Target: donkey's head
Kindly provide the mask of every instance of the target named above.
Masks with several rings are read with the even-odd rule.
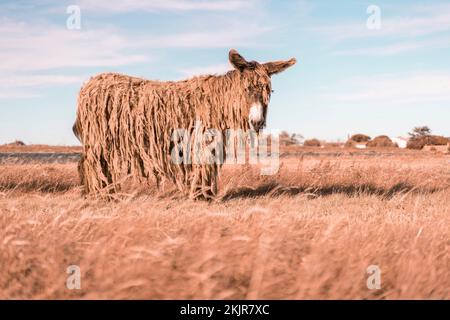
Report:
[[[296,63],[296,59],[295,58],[285,61],[278,61],[263,63],[259,63],[255,61],[246,61],[236,50],[232,49],[229,53],[229,59],[234,68],[242,74],[244,81],[246,96],[246,105],[242,107],[248,108],[248,121],[250,128],[258,132],[266,125],[266,118],[269,101],[272,92],[271,85],[271,76],[283,71]]]

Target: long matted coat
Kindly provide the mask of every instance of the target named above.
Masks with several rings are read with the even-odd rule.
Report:
[[[79,164],[79,173],[86,192],[95,195],[110,194],[119,190],[121,184],[128,179],[139,180],[147,180],[154,176],[158,183],[161,178],[167,178],[174,182],[180,190],[194,198],[213,198],[217,191],[217,175],[220,164],[175,164],[171,157],[174,144],[172,135],[175,129],[184,129],[195,137],[196,124],[201,123],[203,130],[213,128],[223,132],[227,129],[236,129],[247,130],[251,127],[258,131],[265,125],[267,109],[271,92],[271,75],[278,73],[295,64],[295,59],[260,64],[254,61],[248,62],[234,50],[230,50],[229,59],[235,69],[221,76],[208,75],[177,82],[160,82],[111,73],[101,74],[90,79],[81,89],[78,100],[77,118],[74,127],[74,132],[83,145],[83,154]]]

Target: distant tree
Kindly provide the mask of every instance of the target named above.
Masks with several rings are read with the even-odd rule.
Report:
[[[286,131],[282,131],[279,135],[280,143],[284,145],[289,145],[298,144],[304,140],[302,139],[304,139],[302,135],[293,133],[291,135],[290,133]]]
[[[293,133],[291,136],[291,140],[295,141],[297,144],[302,143],[305,139],[303,135],[298,133]]]
[[[282,131],[279,136],[281,140],[282,139],[290,139],[290,134],[286,131]]]
[[[420,127],[415,127],[412,132],[409,133],[411,139],[416,139],[422,137],[430,136],[432,132],[430,128],[427,126],[422,126]]]

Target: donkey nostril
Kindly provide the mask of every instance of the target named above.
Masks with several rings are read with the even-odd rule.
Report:
[[[260,131],[260,130],[263,126],[264,122],[262,121],[251,121],[251,124],[254,130],[258,132]]]

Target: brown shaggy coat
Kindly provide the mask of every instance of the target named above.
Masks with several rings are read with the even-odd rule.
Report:
[[[192,135],[191,140],[206,144],[199,138],[209,127],[223,131],[227,129],[236,129],[249,130],[249,107],[256,100],[262,102],[266,114],[271,92],[271,75],[282,71],[295,63],[295,59],[263,64],[248,62],[235,51],[230,50],[230,60],[236,69],[220,76],[202,76],[183,81],[173,82],[152,81],[113,73],[100,74],[90,79],[82,88],[79,95],[77,117],[74,127],[74,132],[83,145],[83,155],[79,165],[80,177],[87,193],[97,195],[110,194],[119,190],[122,183],[129,179],[141,181],[156,178],[157,184],[162,177],[172,180],[181,191],[193,198],[213,198],[217,191],[217,177],[220,164],[175,164],[171,159],[171,152],[174,146],[172,136],[174,129],[185,129]],[[195,127],[200,122],[203,128],[200,132],[196,132]]]

